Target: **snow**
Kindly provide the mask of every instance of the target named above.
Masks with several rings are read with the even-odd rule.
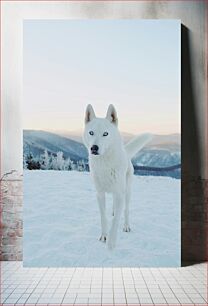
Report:
[[[68,267],[72,266],[87,267],[94,267],[98,266],[109,267],[175,267],[180,266],[181,241],[180,236],[181,217],[180,212],[180,180],[167,177],[134,176],[132,191],[132,198],[130,206],[130,223],[132,231],[128,233],[122,231],[123,223],[123,216],[119,227],[117,245],[115,251],[109,251],[105,243],[98,241],[101,233],[99,209],[96,200],[95,190],[89,173],[85,172],[70,171],[24,170],[24,266]],[[107,211],[109,223],[112,217],[112,203],[111,196],[107,195]]]

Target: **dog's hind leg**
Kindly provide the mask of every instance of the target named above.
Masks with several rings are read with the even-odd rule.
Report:
[[[105,193],[101,192],[97,193],[97,198],[99,206],[100,213],[101,219],[101,225],[102,231],[101,236],[99,240],[103,242],[106,242],[107,232],[107,221],[106,217],[105,200]]]
[[[117,235],[117,232],[121,215],[125,200],[125,194],[123,193],[115,193],[117,194],[113,194],[114,210],[114,215],[107,242],[108,246],[109,249],[113,249],[115,247]]]
[[[129,206],[131,193],[130,186],[128,186],[127,189],[125,197],[125,202],[124,217],[124,221],[125,219],[124,224],[123,231],[126,232],[130,232],[131,228],[130,230],[129,219]]]
[[[131,195],[131,187],[133,176],[133,168],[131,165],[130,168],[128,172],[127,171],[126,182],[126,188],[125,201],[124,218],[124,224],[123,231],[126,232],[130,232],[129,217],[129,207]]]
[[[114,216],[114,208],[115,210],[114,206],[114,202],[113,201],[112,210],[112,216]]]

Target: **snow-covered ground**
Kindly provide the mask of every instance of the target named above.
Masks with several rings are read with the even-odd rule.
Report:
[[[132,232],[128,233],[122,231],[123,223],[123,216],[119,228],[117,245],[115,251],[109,251],[104,243],[99,241],[101,229],[100,224],[100,217],[94,189],[89,173],[73,171],[43,171],[39,170],[33,171],[25,170],[24,175],[24,266],[51,266],[55,267],[66,266],[82,266],[129,267],[138,266],[145,267],[180,266],[180,227],[181,223],[180,210],[180,180],[166,177],[134,176],[130,209],[130,220]],[[107,198],[107,208],[109,224],[111,220],[112,204],[110,194]]]

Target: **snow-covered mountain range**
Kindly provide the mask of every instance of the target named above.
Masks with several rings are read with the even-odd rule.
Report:
[[[82,142],[81,133],[74,134],[69,132],[67,133],[58,132],[54,133],[45,131],[37,130],[23,130],[24,155],[31,153],[34,157],[38,157],[46,150],[50,153],[55,154],[62,150],[64,158],[69,158],[75,161],[83,160],[87,160],[88,156],[87,151],[85,147]],[[181,149],[180,134],[171,134],[169,135],[154,135],[153,140],[142,150],[134,157],[133,162],[136,165],[142,166],[161,167],[166,167],[181,163]],[[123,137],[125,142],[131,139],[134,135],[123,133]]]
[[[81,143],[68,138],[63,137],[59,135],[50,132],[35,130],[23,130],[23,151],[24,155],[31,153],[34,157],[39,156],[46,150],[50,153],[55,154],[60,151],[62,151],[65,158],[70,157],[71,160],[77,161],[83,159],[87,159],[87,151],[84,145]]]

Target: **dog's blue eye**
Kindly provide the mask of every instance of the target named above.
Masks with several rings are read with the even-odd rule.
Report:
[[[93,131],[89,131],[90,136],[91,135],[94,135],[94,132]]]
[[[108,132],[104,132],[103,135],[103,136],[107,136],[108,134]]]

